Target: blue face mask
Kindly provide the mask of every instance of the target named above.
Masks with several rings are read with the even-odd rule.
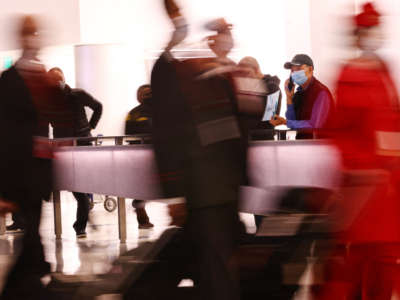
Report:
[[[308,78],[306,75],[304,70],[299,70],[301,71],[296,71],[292,72],[291,77],[294,83],[301,86],[307,82]]]

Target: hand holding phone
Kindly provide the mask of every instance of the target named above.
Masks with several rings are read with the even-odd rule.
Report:
[[[290,75],[288,86],[288,90],[291,91],[293,90],[294,86],[294,84],[291,76]]]
[[[285,86],[285,90],[287,98],[287,103],[288,105],[292,104],[292,99],[294,95],[294,88],[295,86],[293,81],[291,77],[290,78],[286,80]]]

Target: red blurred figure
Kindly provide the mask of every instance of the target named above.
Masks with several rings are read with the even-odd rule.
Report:
[[[343,181],[341,189],[342,198],[338,201],[339,211],[342,221],[336,230],[341,233],[338,237],[338,247],[332,256],[341,258],[328,266],[328,280],[323,290],[321,299],[359,299],[390,299],[396,287],[396,281],[400,274],[397,259],[400,255],[400,221],[399,217],[400,209],[396,175],[400,162],[389,148],[393,141],[384,138],[398,132],[400,123],[399,116],[398,95],[386,64],[375,52],[381,45],[383,40],[380,28],[380,15],[371,3],[363,5],[363,11],[355,17],[355,28],[354,33],[356,46],[363,52],[359,57],[351,60],[342,68],[337,84],[337,105],[333,120],[333,138],[342,156],[343,170]],[[377,273],[379,278],[372,279]]]

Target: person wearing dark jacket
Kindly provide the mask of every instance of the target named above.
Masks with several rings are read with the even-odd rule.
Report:
[[[81,89],[72,89],[65,82],[64,74],[60,68],[55,67],[49,70],[49,74],[57,80],[61,89],[70,102],[74,117],[74,125],[71,131],[63,133],[62,128],[54,128],[53,134],[55,138],[62,137],[87,137],[91,136],[91,130],[96,128],[102,114],[102,104],[85,91]],[[88,120],[85,109],[85,107],[89,107],[93,112],[90,120]]]
[[[234,254],[239,241],[240,225],[237,209],[239,185],[246,182],[245,173],[246,141],[240,129],[233,104],[235,95],[228,78],[220,72],[228,70],[220,59],[226,57],[232,45],[230,31],[225,27],[217,30],[222,36],[214,36],[213,48],[222,56],[214,59],[190,59],[183,61],[174,59],[168,47],[156,62],[152,70],[151,81],[153,96],[153,137],[155,154],[163,190],[166,197],[186,196],[187,218],[182,230],[187,242],[183,244],[192,248],[191,255],[195,261],[198,277],[196,283],[199,299],[240,299],[239,284],[235,268],[236,262]],[[183,17],[178,9],[172,11],[166,9],[176,29],[169,45],[176,45],[184,39],[187,32],[180,21]]]
[[[49,294],[45,289],[40,279],[50,272],[50,266],[45,260],[43,248],[40,238],[39,229],[41,217],[42,199],[48,199],[52,188],[52,150],[47,138],[48,125],[53,119],[53,113],[59,113],[59,104],[51,101],[53,90],[49,83],[46,71],[42,63],[37,59],[40,49],[40,37],[37,20],[31,16],[24,16],[19,31],[19,36],[22,48],[22,56],[11,68],[3,72],[0,79],[0,138],[2,142],[0,149],[0,186],[1,202],[7,201],[14,204],[23,218],[25,227],[25,233],[22,239],[22,248],[15,262],[8,275],[0,298],[3,300],[8,299],[49,299]]]
[[[275,126],[284,124],[288,127],[299,131],[296,136],[297,139],[306,139],[313,138],[312,130],[320,130],[326,127],[329,117],[334,106],[334,103],[332,95],[328,88],[314,77],[314,64],[312,60],[308,55],[302,54],[298,54],[289,62],[285,63],[284,68],[291,70],[290,78],[285,82],[285,90],[287,98],[287,104],[286,119],[279,116],[277,116],[269,122]],[[299,86],[295,92],[295,85]]]
[[[148,83],[139,87],[137,91],[137,98],[139,105],[132,109],[128,114],[126,118],[125,127],[125,135],[142,134],[151,134],[152,118],[151,98],[152,96],[151,91],[151,87]]]
[[[72,89],[65,83],[64,74],[60,68],[52,68],[48,73],[52,79],[59,87],[61,92],[60,96],[66,99],[69,106],[66,111],[67,113],[72,112],[72,118],[73,122],[72,126],[64,126],[61,124],[53,125],[53,134],[54,138],[76,137],[87,137],[91,136],[91,130],[96,127],[100,119],[102,112],[102,104],[82,89]],[[90,205],[90,200],[88,194],[84,193],[72,192],[78,204],[77,209],[76,222],[72,225],[78,238],[86,237],[86,227],[88,220]],[[85,107],[88,107],[92,109],[93,113],[89,121],[86,115]],[[87,141],[78,141],[78,145],[85,146],[89,146],[92,144]]]
[[[72,89],[66,84],[64,90],[66,94],[70,99],[73,105],[73,109],[75,117],[74,136],[77,137],[87,137],[91,136],[91,130],[95,129],[101,117],[102,113],[102,104],[85,91],[81,89]],[[89,107],[93,112],[90,120],[88,120],[85,109],[85,107]]]
[[[146,84],[139,87],[137,91],[137,99],[140,105],[134,108],[128,113],[125,124],[125,135],[144,134],[151,134],[152,130],[152,125],[151,92],[151,88],[149,84]],[[138,224],[139,229],[148,229],[154,226],[149,220],[149,218],[145,209],[145,201],[135,199],[133,202],[136,212]],[[130,142],[133,144],[135,142]]]

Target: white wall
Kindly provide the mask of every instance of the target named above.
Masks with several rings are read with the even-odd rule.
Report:
[[[62,45],[58,46],[47,47],[43,49],[40,58],[45,65],[48,70],[54,67],[59,67],[63,72],[65,77],[66,83],[72,87],[75,87],[75,62],[74,45]]]
[[[352,16],[354,15],[356,6],[354,1],[346,0],[325,1],[317,0],[311,0],[310,11],[311,49],[312,56],[315,62],[315,75],[333,91],[338,73],[340,67],[344,60],[354,55],[354,49],[350,48],[351,42],[350,37]]]
[[[0,12],[0,51],[17,49],[19,46],[15,38],[15,27],[18,23],[18,16],[22,14],[37,14],[43,17],[43,22],[48,45],[60,45],[78,43],[80,38],[79,0],[13,0],[11,1],[1,0],[2,4]]]
[[[386,42],[384,46],[380,51],[383,57],[387,60],[389,68],[391,69],[394,80],[398,88],[400,87],[400,18],[399,20],[400,12],[400,1],[396,0],[381,0],[377,1],[377,5],[380,9],[384,15],[383,20],[383,25],[384,31],[386,38]]]
[[[96,135],[101,134],[105,136],[122,135],[124,130],[124,121],[128,111],[132,108],[132,104],[130,92],[130,70],[126,67],[125,60],[128,54],[127,48],[119,44],[96,44],[92,45],[80,45],[75,48],[76,68],[76,78],[77,86],[83,88],[103,104],[103,114],[97,127],[91,134]]]
[[[311,55],[312,50],[311,39],[311,22],[310,18],[311,14],[310,10],[311,8],[311,0],[284,0],[284,12],[281,17],[285,18],[285,32],[284,32],[287,43],[286,49],[286,53],[289,60],[296,54],[303,53]]]

